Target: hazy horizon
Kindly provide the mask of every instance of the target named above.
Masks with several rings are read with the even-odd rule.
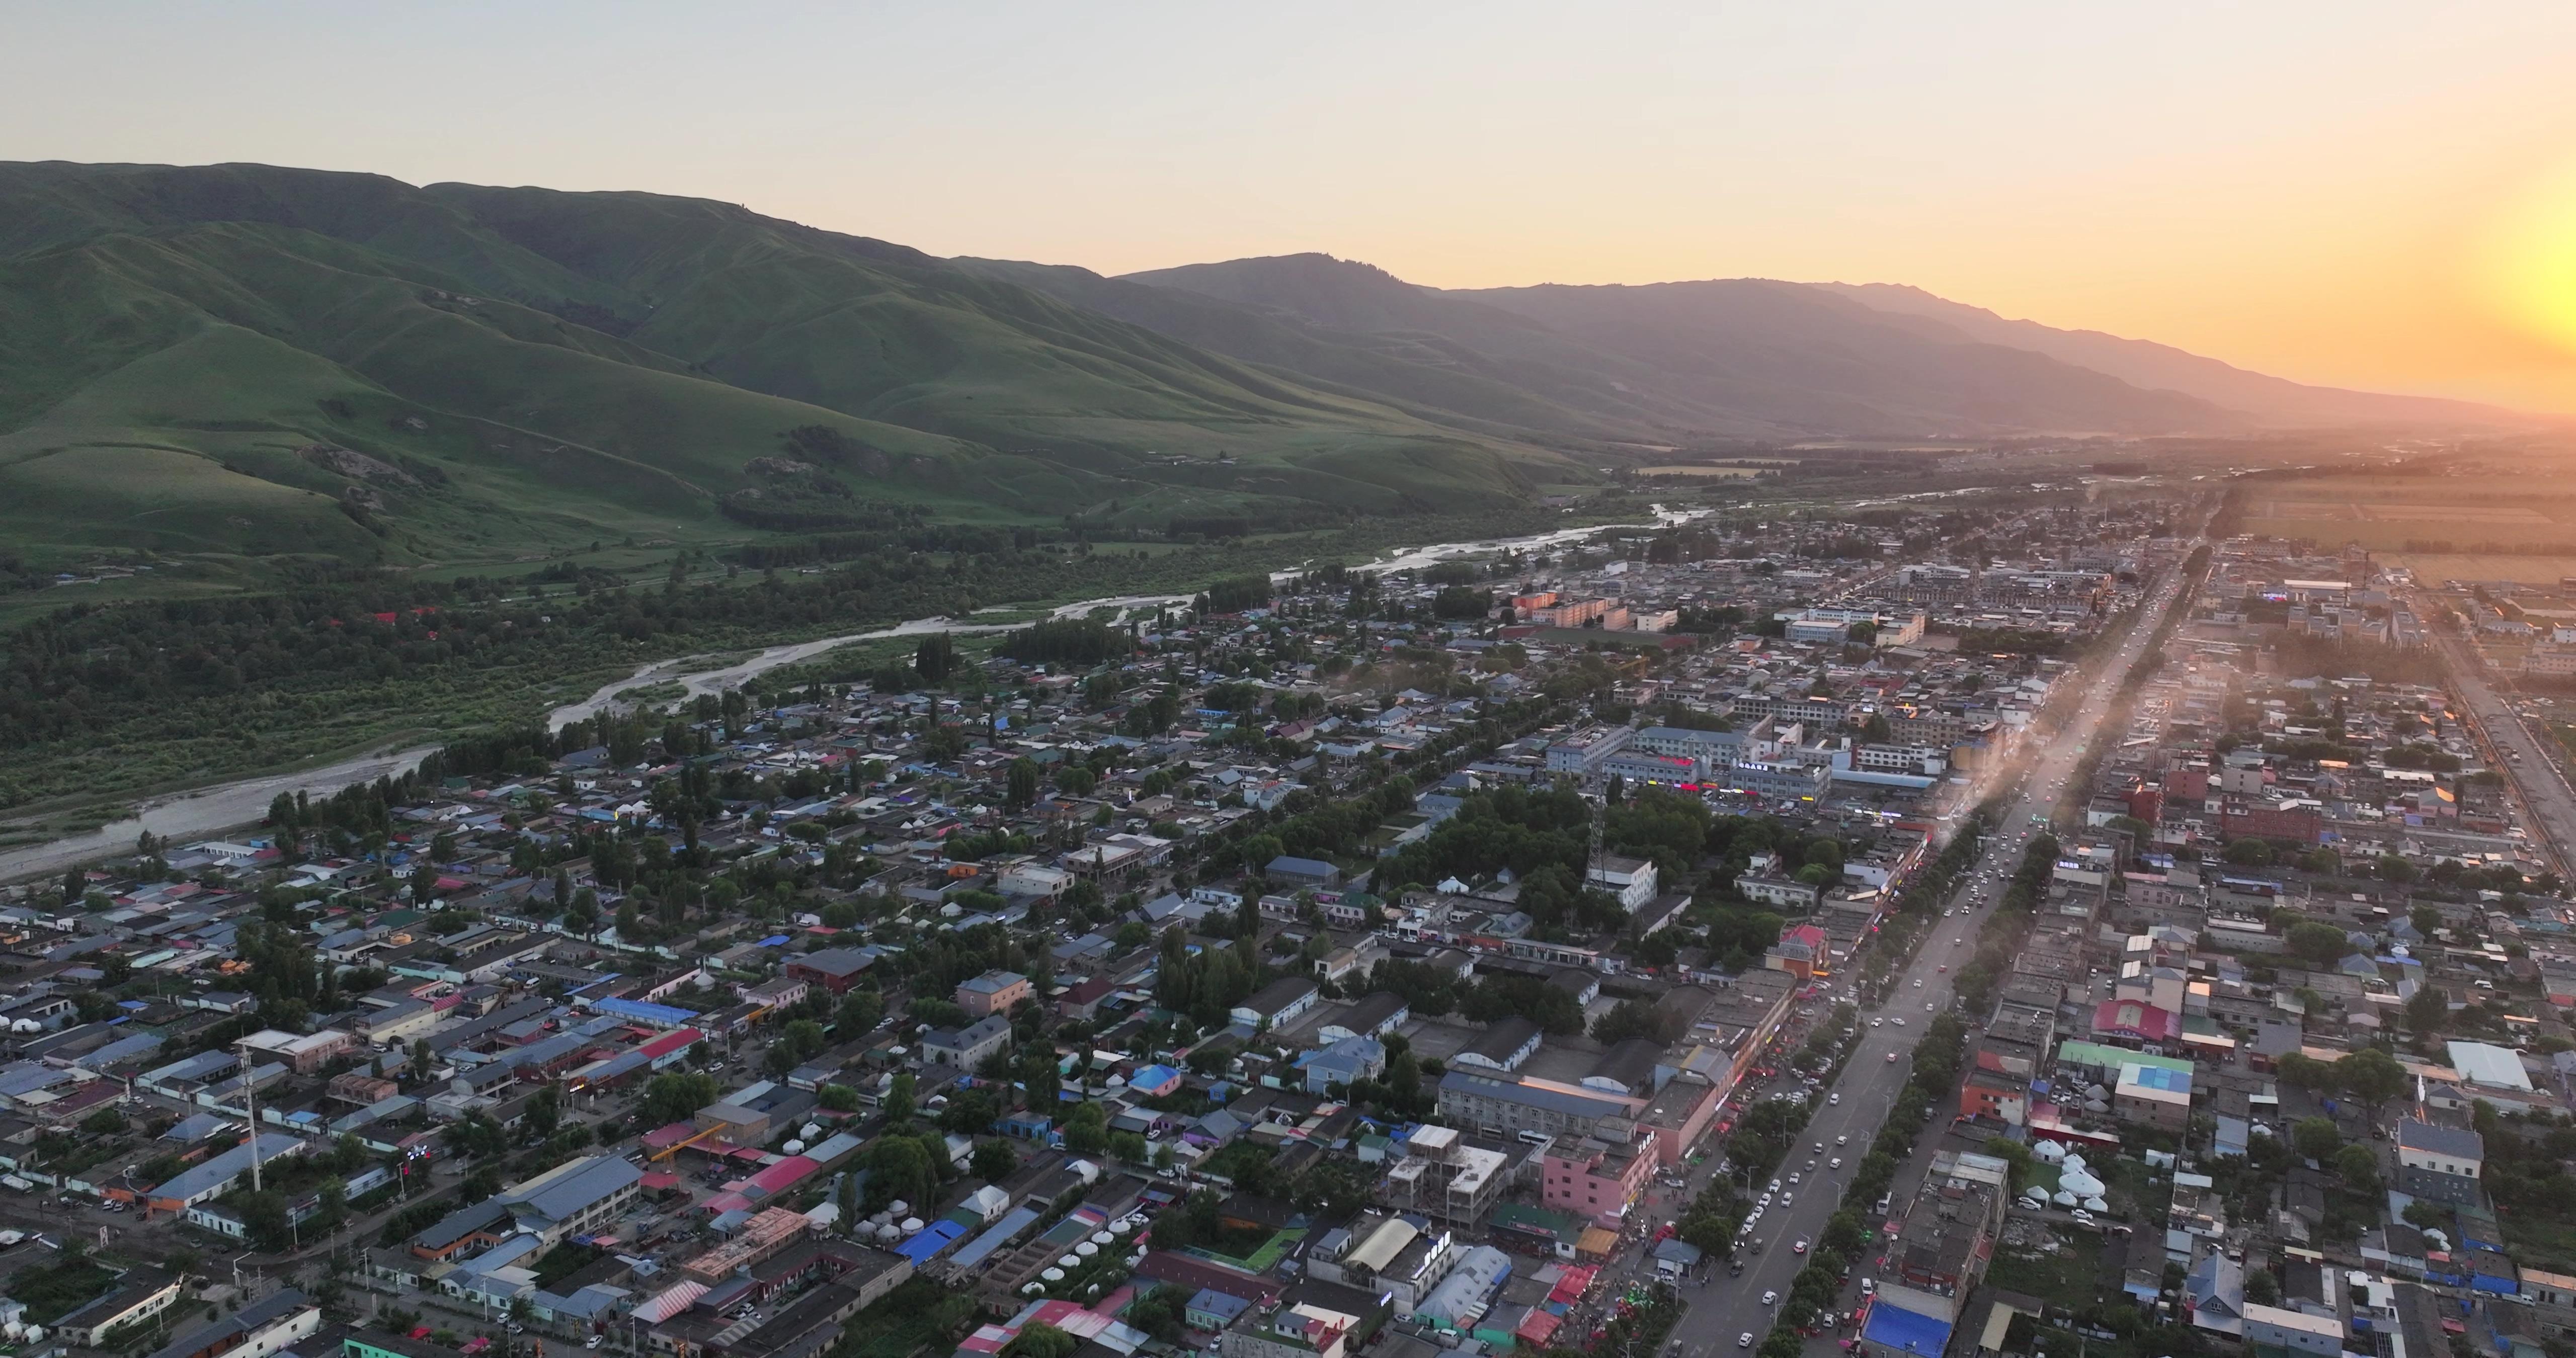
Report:
[[[2576,412],[2576,83],[2563,79],[2576,10],[2532,4],[2435,13],[2398,5],[2185,6],[2119,15],[2012,2],[1935,15],[1885,3],[1719,12],[1644,3],[1584,12],[1487,6],[1469,23],[1431,12],[1320,6],[1289,16],[1149,5],[1080,13],[1027,5],[914,14],[772,4],[711,14],[660,5],[358,12],[292,4],[219,12],[143,0],[117,7],[18,13],[0,71],[0,159],[193,163],[252,161],[436,180],[695,195],[931,252],[1075,264],[1109,274],[1247,256],[1324,252],[1434,287],[1627,283],[1746,277],[1904,284],[2009,317],[2151,340],[2297,381]]]

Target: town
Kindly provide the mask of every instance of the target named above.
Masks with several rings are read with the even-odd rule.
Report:
[[[2543,675],[2560,655],[2509,602],[2380,566],[2367,551],[2242,534],[2218,485],[2091,477],[2021,498],[1752,509],[1400,570],[1321,568],[989,635],[930,634],[857,667],[776,670],[737,689],[453,744],[405,775],[275,803],[262,824],[15,884],[0,915],[0,1316],[15,1352],[396,1358],[582,1350],[664,1358],[1427,1357],[1436,1351],[1993,1357],[2051,1352],[2538,1358],[2576,1352],[2576,919],[2551,818],[2568,785],[2491,693],[2469,648],[2519,627]]]

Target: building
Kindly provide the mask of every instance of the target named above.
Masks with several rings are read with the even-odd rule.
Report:
[[[321,1311],[299,1291],[287,1287],[216,1320],[181,1332],[150,1358],[266,1358],[319,1331]]]
[[[2189,1123],[2193,1080],[2190,1072],[2126,1062],[2121,1066],[2112,1106],[2119,1117],[2177,1133],[2186,1130]]]
[[[791,959],[784,970],[786,976],[820,987],[835,995],[844,994],[855,985],[863,972],[873,964],[874,956],[861,950],[835,948],[802,955]]]
[[[625,1211],[639,1196],[643,1170],[619,1156],[597,1155],[564,1162],[497,1194],[490,1201],[498,1203],[520,1229],[534,1234],[548,1247],[572,1235],[588,1233]]]
[[[262,1030],[239,1039],[239,1045],[283,1061],[298,1075],[309,1075],[317,1072],[355,1045],[355,1040],[350,1034],[334,1029],[326,1028],[312,1034],[298,1035],[271,1029]]]
[[[182,1277],[155,1267],[141,1266],[126,1270],[107,1293],[62,1316],[53,1326],[54,1334],[69,1343],[94,1347],[120,1347],[124,1339],[149,1326],[180,1299]]]
[[[1736,890],[1748,900],[1788,912],[1803,913],[1813,910],[1821,899],[1824,888],[1820,885],[1807,883],[1785,875],[1747,872],[1737,876],[1734,883]]]
[[[2399,1119],[2396,1138],[2400,1171],[2398,1188],[2410,1195],[2458,1205],[2474,1205],[2481,1200],[2480,1180],[2483,1162],[2483,1140],[2475,1131],[2431,1124],[2411,1118]]]
[[[1008,1048],[1014,1031],[1006,1017],[995,1013],[961,1029],[935,1029],[921,1039],[921,1052],[925,1061],[950,1065],[970,1071],[979,1068],[986,1059]]]
[[[1284,1027],[1313,1008],[1320,1001],[1321,991],[1314,981],[1296,976],[1274,981],[1230,1010],[1233,1021],[1257,1028],[1277,1029]]]
[[[1543,1157],[1542,1203],[1546,1207],[1579,1215],[1605,1228],[1614,1230],[1645,1192],[1654,1172],[1656,1157],[1632,1145],[1617,1144],[1589,1136],[1569,1147],[1552,1146]]]
[[[196,1164],[146,1193],[147,1215],[176,1214],[228,1192],[240,1178],[249,1172],[255,1158],[263,1164],[287,1155],[303,1153],[307,1142],[282,1133],[257,1133],[240,1144]]]
[[[1020,1002],[1034,996],[1033,984],[1028,977],[1014,972],[993,970],[960,982],[954,992],[954,1000],[970,1017],[981,1018],[996,1014],[1006,1014]]]
[[[1634,914],[1656,895],[1657,871],[1655,864],[1649,860],[1603,854],[1596,857],[1586,870],[1586,885],[1610,892],[1627,913]]]
[[[1442,1075],[1437,1105],[1444,1122],[1476,1128],[1491,1135],[1515,1134],[1528,1141],[1555,1136],[1583,1137],[1593,1134],[1605,1119],[1626,1119],[1643,1109],[1644,1101],[1555,1082],[1512,1077],[1453,1067]]]
[[[1568,775],[1587,780],[1597,775],[1605,761],[1627,747],[1633,736],[1633,728],[1623,727],[1591,727],[1549,744],[1546,753],[1546,769],[1550,774]]]
[[[1400,996],[1380,990],[1365,996],[1345,1012],[1321,1024],[1317,1030],[1317,1039],[1327,1045],[1353,1037],[1379,1038],[1406,1022],[1410,1016],[1409,1005]]]
[[[1526,1017],[1511,1015],[1494,1022],[1475,1040],[1451,1057],[1449,1063],[1456,1067],[1473,1067],[1504,1073],[1515,1071],[1542,1045],[1543,1033],[1536,1023]]]
[[[2334,1358],[2344,1350],[2344,1326],[2332,1315],[2316,1315],[2286,1308],[2247,1302],[2241,1307],[2241,1338],[2248,1351],[2259,1354],[2285,1353],[2315,1355],[2319,1358]]]
[[[1340,886],[1342,879],[1341,869],[1326,861],[1282,854],[1271,860],[1263,869],[1264,876],[1272,885],[1291,890],[1299,889],[1330,890]]]

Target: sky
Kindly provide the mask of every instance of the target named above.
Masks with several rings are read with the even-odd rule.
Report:
[[[1251,255],[1323,251],[1444,288],[1744,277],[1906,283],[2015,317],[2160,341],[2296,380],[2576,411],[2576,4],[2317,3],[1728,3],[1444,4],[862,3],[321,5],[4,1],[0,14],[0,159],[283,164],[442,180],[698,195],[934,252],[1078,264],[1108,273]]]

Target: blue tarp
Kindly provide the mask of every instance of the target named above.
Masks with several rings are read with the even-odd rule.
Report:
[[[1872,1306],[1863,1335],[1865,1341],[1886,1349],[1920,1355],[1924,1358],[1937,1358],[1946,1348],[1951,1329],[1948,1323],[1897,1308],[1882,1301]]]

